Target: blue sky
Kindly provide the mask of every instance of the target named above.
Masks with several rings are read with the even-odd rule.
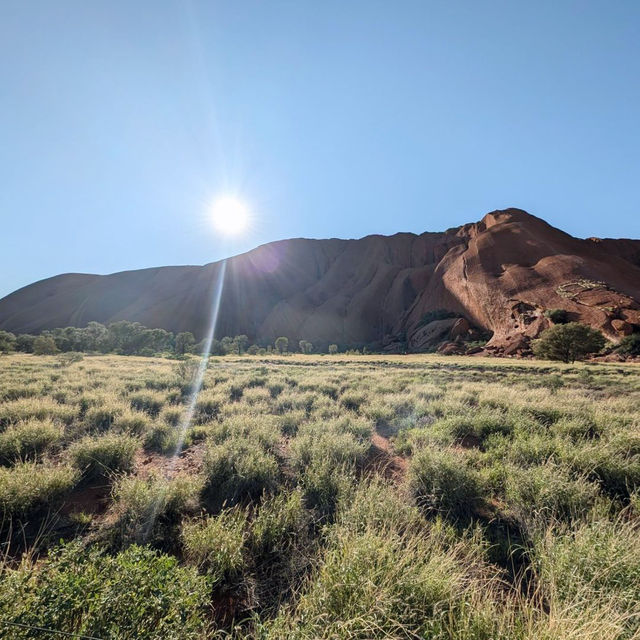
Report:
[[[577,236],[640,237],[640,2],[632,1],[340,1],[77,1],[2,0],[0,7],[0,191],[0,296],[38,279],[65,272],[103,273],[158,265],[206,263],[268,241],[290,237],[359,237],[373,233],[436,231],[477,219],[492,209],[518,205]],[[232,243],[217,236],[207,217],[207,206],[219,193],[241,194],[255,213],[251,231]]]

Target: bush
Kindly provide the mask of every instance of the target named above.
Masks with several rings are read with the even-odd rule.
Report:
[[[33,353],[36,355],[51,355],[57,353],[58,349],[55,342],[52,337],[46,336],[41,335],[41,336],[36,337],[33,343]]]
[[[637,522],[597,520],[548,530],[546,535],[538,540],[534,550],[534,564],[543,593],[552,595],[555,609],[572,609],[577,616],[584,616],[595,610],[604,612],[607,618],[618,622],[617,634],[601,636],[609,638],[636,638],[640,629],[640,618],[637,613],[640,600],[640,532]]]
[[[70,449],[69,454],[74,466],[80,470],[86,480],[96,480],[102,478],[107,478],[114,473],[131,471],[134,465],[135,454],[139,446],[138,440],[126,434],[109,433],[104,435],[95,437],[89,436],[73,444]]]
[[[280,556],[286,553],[296,541],[303,537],[309,524],[309,517],[303,505],[303,497],[301,491],[296,490],[289,494],[283,492],[265,499],[260,506],[257,514],[252,523],[248,543],[253,557],[267,557]]]
[[[573,362],[578,359],[582,359],[588,355],[599,351],[605,346],[605,339],[600,331],[579,323],[572,322],[567,324],[554,326],[544,331],[539,338],[533,342],[533,351],[536,356],[545,359],[562,361],[566,363]]]
[[[0,434],[0,463],[4,464],[19,460],[38,457],[49,448],[60,442],[63,435],[63,428],[49,420],[42,420],[32,419],[27,421],[15,424]]]
[[[564,309],[559,309],[549,309],[544,312],[545,317],[549,318],[554,324],[566,324],[568,321],[568,312]]]
[[[152,422],[148,416],[144,413],[127,410],[115,418],[115,427],[119,431],[133,435],[141,435],[145,433],[151,428]]]
[[[0,330],[0,353],[9,353],[15,350],[17,345],[16,337],[13,333],[2,330]]]
[[[271,625],[269,638],[361,638],[372,639],[395,638],[498,638],[477,626],[467,634],[456,635],[450,628],[459,624],[478,604],[478,597],[472,605],[472,588],[469,579],[471,573],[480,575],[482,567],[469,540],[451,546],[451,534],[441,523],[428,529],[411,527],[417,521],[406,514],[400,505],[394,504],[385,496],[382,504],[392,507],[386,517],[358,524],[359,514],[354,514],[347,507],[335,524],[325,530],[326,546],[322,564],[307,583],[298,598],[295,609],[283,608]],[[373,512],[380,497],[376,491],[375,500],[369,500],[368,506]],[[356,495],[357,510],[362,510],[362,500]]]
[[[569,520],[584,515],[593,505],[599,494],[598,486],[582,478],[574,480],[566,468],[553,464],[547,464],[526,469],[510,468],[506,476],[505,498],[508,506],[515,511],[521,521],[532,525],[537,518],[545,521],[558,519]]]
[[[144,448],[164,454],[175,453],[180,443],[181,431],[178,427],[165,424],[158,424],[151,429],[147,434],[144,441]]]
[[[288,338],[284,337],[278,337],[275,341],[275,347],[278,352],[278,353],[282,354],[286,352],[287,352],[288,346]]]
[[[233,504],[239,501],[257,499],[265,492],[272,492],[278,484],[279,473],[277,462],[273,455],[265,452],[259,444],[235,437],[220,444],[209,445],[205,454],[204,467],[206,478],[205,492],[213,507],[217,508],[226,503]]]
[[[109,430],[116,420],[121,411],[119,407],[111,407],[97,406],[86,411],[84,421],[88,429],[93,429],[99,431],[105,431]]]
[[[321,516],[332,517],[337,507],[338,501],[350,491],[353,483],[353,477],[352,470],[347,467],[337,467],[329,460],[316,458],[303,470],[300,479],[305,506],[318,511]]]
[[[624,337],[620,342],[616,350],[620,353],[624,355],[636,356],[640,356],[640,333],[636,333]]]
[[[57,362],[61,367],[65,367],[69,366],[74,363],[83,361],[84,355],[80,352],[71,351],[62,353],[57,356]]]
[[[197,402],[194,417],[195,424],[204,424],[213,420],[217,419],[222,408],[221,402],[217,400],[205,400]]]
[[[210,516],[205,518],[185,522],[182,526],[181,537],[186,559],[205,571],[211,578],[213,583],[233,581],[242,573],[245,566],[244,547],[246,537],[247,519],[246,513],[239,509],[228,509],[214,517]]]
[[[334,355],[338,353],[338,348],[337,344],[329,344],[328,348],[328,352],[330,355]]]
[[[55,630],[63,633],[104,638],[144,638],[148,640],[175,638],[197,640],[204,637],[207,625],[208,589],[206,579],[189,567],[180,567],[176,558],[159,554],[148,548],[133,546],[115,556],[109,555],[97,548],[84,548],[81,543],[75,542],[52,551],[47,558],[35,565],[24,563],[17,568],[5,571],[0,580],[0,620]],[[11,626],[10,638],[34,638],[34,630]]]
[[[21,462],[10,468],[0,468],[0,513],[6,514],[10,516],[25,516],[43,508],[54,508],[57,502],[77,483],[77,473],[72,467],[64,465],[55,466],[25,462]]]
[[[470,517],[482,500],[483,490],[477,472],[467,466],[464,457],[451,451],[425,448],[412,456],[409,471],[409,484],[418,504],[427,509],[443,513],[455,519]]]
[[[164,404],[162,396],[153,395],[149,393],[150,394],[138,394],[130,397],[130,402],[132,409],[145,412],[152,417],[156,417],[160,412]]]
[[[292,440],[290,447],[290,456],[291,466],[297,470],[301,470],[308,466],[315,460],[327,460],[330,464],[337,465],[344,463],[357,464],[362,463],[370,447],[370,442],[360,441],[351,434],[332,431],[324,431],[318,427],[310,427],[305,431]]]
[[[202,489],[203,481],[202,477],[179,475],[172,479],[163,478],[157,475],[151,475],[147,477],[125,476],[118,481],[113,490],[114,505],[113,509],[117,519],[116,532],[120,544],[135,542],[143,542],[173,546],[176,539],[176,528],[184,515],[193,514],[199,506],[199,494]]]

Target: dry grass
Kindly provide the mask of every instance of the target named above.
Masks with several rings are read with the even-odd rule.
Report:
[[[96,576],[95,591],[117,597],[99,582],[100,572],[130,569],[128,622],[140,638],[164,637],[150,627],[158,611],[179,612],[189,620],[189,637],[285,638],[443,638],[472,640],[505,638],[564,638],[623,639],[640,637],[640,538],[638,528],[640,473],[640,366],[632,365],[553,364],[528,361],[429,356],[287,356],[211,358],[192,421],[181,432],[193,366],[157,358],[90,356],[61,368],[55,358],[19,355],[0,357],[0,501],[5,560],[0,575],[0,636],[2,620],[52,626],[58,630],[112,638],[89,607],[80,606],[73,616],[61,616],[81,572]],[[172,590],[171,582],[154,584],[157,607],[151,615],[144,589],[146,570],[173,576],[198,590]],[[58,547],[61,537],[75,545],[68,552]],[[34,562],[27,567],[19,558],[26,549]],[[35,613],[16,603],[41,603]],[[42,552],[55,560],[37,563]],[[124,616],[123,600],[113,610]]]

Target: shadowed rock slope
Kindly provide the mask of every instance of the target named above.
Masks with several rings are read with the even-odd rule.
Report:
[[[343,344],[374,343],[391,351],[422,351],[446,342],[474,339],[483,331],[493,335],[488,347],[498,352],[518,353],[549,323],[543,311],[557,307],[567,310],[570,319],[588,323],[614,338],[640,329],[640,240],[578,239],[519,209],[489,212],[481,221],[439,233],[375,235],[356,240],[321,240],[293,239],[271,243],[228,259],[216,336],[246,334],[252,339],[273,338],[280,335],[320,343],[335,342]],[[175,331],[189,330],[202,337],[208,325],[214,290],[222,265],[221,261],[202,266],[161,267],[106,275],[65,274],[34,283],[0,300],[0,328],[17,332],[38,332],[47,328],[84,325],[93,320],[105,323],[123,319]]]

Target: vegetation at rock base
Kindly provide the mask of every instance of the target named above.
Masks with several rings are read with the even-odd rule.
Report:
[[[596,353],[605,346],[605,338],[601,332],[583,324],[572,322],[568,323],[555,325],[543,332],[538,339],[533,342],[533,351],[536,356],[544,359],[557,360],[567,363],[571,363],[584,358],[588,355]]]
[[[0,636],[10,638],[49,637],[35,627],[102,638],[225,638],[241,640],[429,638],[456,640],[585,638],[591,640],[640,638],[640,369],[637,364],[578,364],[436,356],[324,356],[277,354],[240,357],[245,342],[229,340],[239,351],[210,359],[193,413],[188,411],[199,360],[110,355],[61,356],[3,355],[0,364]]]

